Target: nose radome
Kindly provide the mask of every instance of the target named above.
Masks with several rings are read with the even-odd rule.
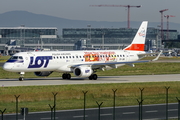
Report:
[[[12,65],[11,65],[7,63],[6,62],[3,66],[3,69],[7,71],[11,70],[12,69]]]

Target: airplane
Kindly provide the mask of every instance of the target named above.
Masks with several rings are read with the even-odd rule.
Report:
[[[63,73],[62,75],[62,79],[71,79],[71,74],[69,73],[74,73],[75,76],[81,78],[89,78],[89,80],[95,80],[99,77],[95,74],[98,69],[102,70],[106,70],[120,67],[121,66],[126,64],[134,67],[134,63],[149,62],[153,60],[149,60],[141,61],[140,60],[143,54],[144,55],[148,53],[144,51],[145,46],[145,42],[147,29],[148,21],[143,21],[140,26],[131,44],[122,50],[93,50],[71,51],[40,51],[24,52],[20,52],[15,54],[8,60],[7,60],[3,66],[3,69],[7,71],[13,72],[17,72],[20,74],[19,81],[23,81],[25,72],[34,72],[35,75],[40,76],[48,76],[52,73],[54,72],[58,72]],[[158,59],[160,54],[154,59],[154,61]]]

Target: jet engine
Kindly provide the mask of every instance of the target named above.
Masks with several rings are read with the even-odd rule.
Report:
[[[43,71],[39,72],[35,72],[33,73],[37,76],[48,76],[54,71]]]
[[[74,68],[73,72],[75,76],[82,77],[89,77],[93,72],[94,71],[90,68],[92,67],[84,67],[80,66],[75,68]]]

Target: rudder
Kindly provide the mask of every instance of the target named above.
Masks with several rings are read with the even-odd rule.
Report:
[[[144,51],[145,46],[145,42],[147,29],[148,21],[143,21],[136,34],[131,44],[124,49],[124,50],[139,51]]]

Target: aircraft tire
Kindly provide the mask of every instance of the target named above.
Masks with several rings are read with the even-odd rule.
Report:
[[[23,77],[19,77],[19,81],[23,81],[25,79]]]
[[[93,75],[89,76],[89,80],[92,80],[92,76]]]
[[[66,79],[71,79],[71,74],[66,74]]]
[[[67,74],[63,74],[62,77],[62,79],[66,79],[67,78]]]
[[[91,74],[93,75],[89,76],[89,80],[97,80],[98,77],[97,74]]]
[[[93,80],[97,80],[98,77],[97,74],[93,74],[92,76]]]

